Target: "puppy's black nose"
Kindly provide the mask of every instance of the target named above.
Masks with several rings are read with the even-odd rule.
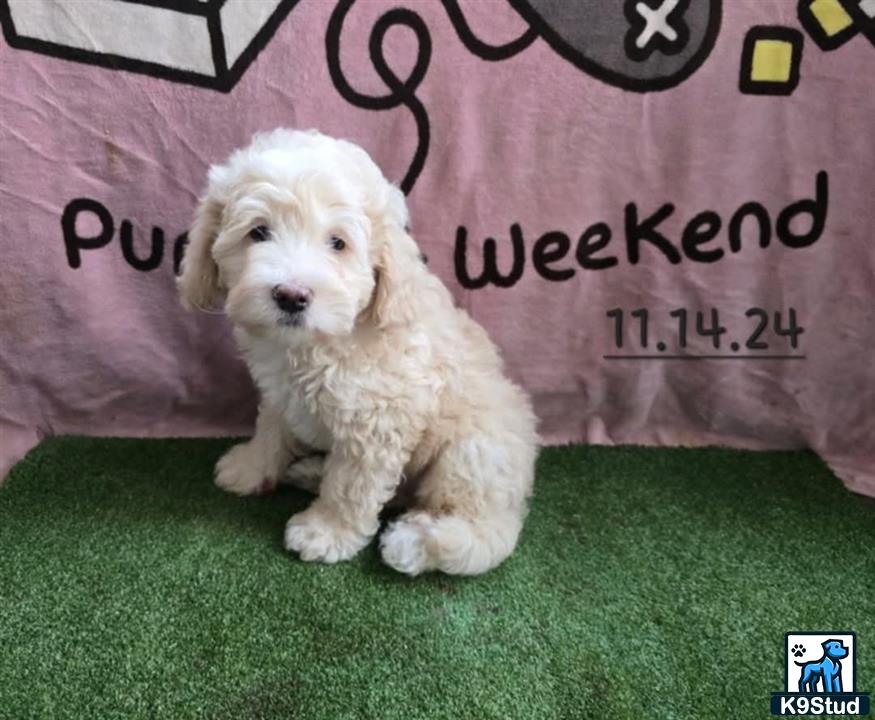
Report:
[[[301,312],[307,308],[312,299],[312,290],[295,285],[275,285],[272,290],[272,297],[279,309],[290,314],[296,314]]]

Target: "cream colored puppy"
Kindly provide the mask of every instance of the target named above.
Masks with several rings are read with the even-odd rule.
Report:
[[[401,481],[412,483],[410,508],[387,528],[381,538],[382,557],[388,565],[411,576],[430,569],[459,574],[481,574],[503,561],[514,549],[526,512],[536,456],[535,422],[526,394],[503,375],[500,357],[482,328],[456,306],[441,281],[429,272],[406,228],[408,218],[403,194],[386,180],[364,150],[352,144],[316,133],[280,130],[256,136],[250,145],[210,170],[208,188],[199,205],[178,285],[187,306],[202,308],[222,301],[261,397],[254,438],[231,449],[216,465],[216,485],[238,495],[256,493],[285,479],[319,494],[309,508],[288,520],[284,545],[305,560],[331,563],[351,558],[377,534],[381,509],[395,495]]]

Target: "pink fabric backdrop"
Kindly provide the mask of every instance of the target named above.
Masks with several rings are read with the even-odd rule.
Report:
[[[875,496],[875,388],[873,300],[875,289],[875,49],[868,26],[834,50],[821,50],[800,24],[795,0],[740,0],[710,4],[720,23],[713,50],[674,87],[649,90],[574,62],[536,16],[550,1],[463,0],[459,3],[418,0],[403,3],[426,27],[431,53],[421,81],[390,109],[370,109],[344,99],[329,71],[330,20],[344,20],[338,37],[342,77],[358,93],[381,97],[390,93],[367,51],[372,28],[396,0],[360,0],[345,12],[344,0],[305,0],[286,4],[224,85],[158,68],[108,69],[46,46],[28,46],[20,0],[1,9],[7,42],[0,44],[0,472],[46,435],[65,433],[148,436],[242,434],[249,432],[256,398],[221,315],[187,315],[180,310],[174,288],[174,242],[186,229],[208,168],[259,131],[280,126],[313,127],[363,144],[393,181],[406,179],[414,233],[434,270],[502,347],[510,373],[534,398],[544,441],[787,448],[810,447],[821,453],[850,488]],[[798,86],[787,95],[739,89],[744,36],[759,25],[794,28],[804,40]],[[460,234],[467,235],[466,273],[480,276],[485,238],[495,238],[500,269],[507,275],[514,261],[511,227],[517,223],[525,252],[524,271],[512,287],[465,288],[456,258]],[[790,247],[775,234],[780,211],[803,198],[815,201],[816,177],[823,170],[829,189],[815,213],[826,214],[823,230],[807,247]],[[682,255],[675,265],[652,241],[641,242],[639,262],[629,261],[626,234],[632,202],[640,224],[669,202],[675,211],[656,227]],[[706,209],[718,213],[722,228],[700,250],[723,250],[716,262],[697,262],[681,249],[684,226]],[[389,28],[383,43],[387,65],[404,82],[422,49],[409,26]],[[741,251],[731,251],[727,227],[738,207],[755,200],[769,211],[770,246],[758,246],[755,219],[747,218]],[[478,57],[450,19],[459,12],[481,42],[500,46],[528,32],[535,40],[503,60]],[[600,221],[613,232],[609,243],[590,257],[618,259],[611,268],[585,269],[575,257],[580,234]],[[790,359],[605,359],[616,354],[660,355],[656,341],[666,341],[665,355],[798,355]],[[714,308],[727,328],[719,349],[695,332],[695,312]],[[151,270],[137,269],[123,256],[123,239],[141,260],[149,258],[154,227],[163,233],[163,259]],[[744,348],[757,319],[744,316],[754,306],[769,312],[768,349]],[[786,325],[790,307],[804,330],[795,349],[773,329],[775,311]],[[67,240],[108,232],[101,247],[68,252],[62,220],[67,210]],[[565,28],[598,21],[599,3],[582,3]],[[689,346],[678,348],[676,308],[689,309]],[[641,348],[633,310],[649,311],[649,347]],[[624,345],[617,349],[609,309],[624,309]],[[197,49],[197,38],[179,24],[170,45]],[[147,31],[140,20],[131,29],[117,23],[112,37]],[[810,214],[790,223],[796,235],[813,225]],[[95,202],[106,209],[112,225],[98,219]],[[421,169],[409,170],[419,147]],[[604,41],[622,46],[622,34]]]

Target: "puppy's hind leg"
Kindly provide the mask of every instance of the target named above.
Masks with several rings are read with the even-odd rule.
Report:
[[[505,438],[500,442],[487,438],[474,438],[453,445],[443,451],[423,478],[412,510],[401,516],[386,529],[380,543],[383,560],[397,571],[412,575],[432,570],[461,575],[477,575],[492,569],[509,556],[515,547],[526,512],[526,502],[533,480],[534,448]]]

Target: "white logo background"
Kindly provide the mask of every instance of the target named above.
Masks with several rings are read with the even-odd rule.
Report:
[[[853,685],[854,680],[855,652],[854,635],[846,633],[828,633],[824,634],[816,633],[791,633],[786,636],[785,656],[786,660],[786,692],[793,693],[799,693],[799,681],[803,668],[797,665],[796,662],[817,662],[824,656],[824,649],[821,643],[831,640],[839,640],[849,651],[847,657],[841,659],[841,672],[842,692],[849,693],[856,691]],[[798,645],[804,646],[805,650],[801,658],[794,655],[793,648]],[[823,692],[823,684],[821,680],[818,685],[818,692]]]

